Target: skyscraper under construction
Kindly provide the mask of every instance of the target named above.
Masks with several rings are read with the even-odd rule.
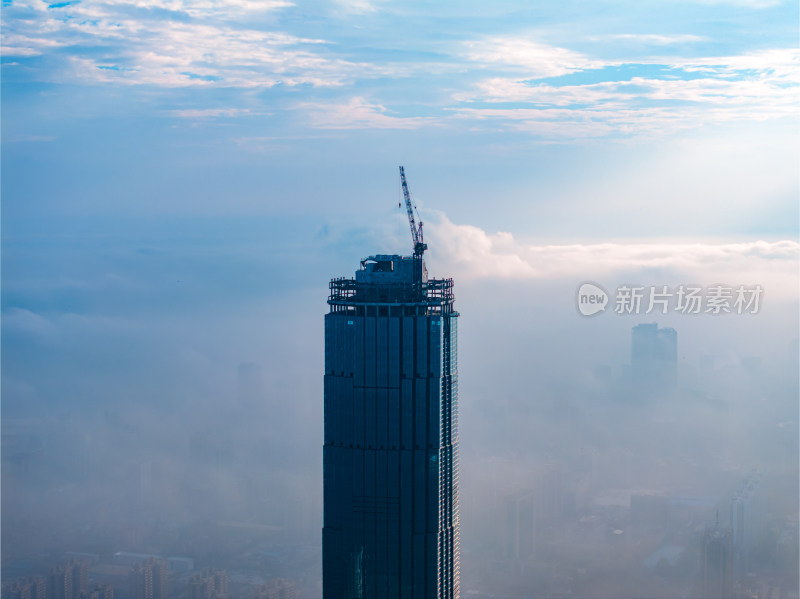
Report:
[[[426,247],[414,219],[402,166],[401,175],[414,243],[414,256],[377,255],[364,259],[354,278],[340,278],[330,281],[329,312],[325,317],[323,599],[405,599],[458,598],[459,590],[457,371],[457,314],[453,308],[452,279],[429,279],[422,256]]]

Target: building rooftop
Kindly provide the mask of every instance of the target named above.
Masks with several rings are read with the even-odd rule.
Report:
[[[330,292],[328,303],[334,312],[343,310],[348,311],[363,304],[404,305],[414,304],[419,306],[423,313],[453,313],[452,279],[429,279],[425,264],[421,257],[377,254],[361,260],[361,265],[354,278],[336,278],[330,281]]]

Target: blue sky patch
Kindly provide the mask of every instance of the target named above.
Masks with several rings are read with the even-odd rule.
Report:
[[[208,75],[202,75],[194,73],[188,72],[181,73],[194,80],[209,81],[209,82],[220,81],[222,78],[218,76]]]
[[[63,8],[76,5],[81,1],[79,0],[73,0],[75,1],[70,1],[53,3],[48,5],[48,8],[51,9]]]
[[[686,81],[690,80],[708,78],[707,74],[696,72],[692,72],[662,64],[633,63],[616,66],[611,65],[598,69],[588,69],[560,76],[530,80],[532,82],[549,84],[554,86],[577,85],[588,85],[609,82],[620,82],[629,81],[634,78],[661,79],[677,79]]]

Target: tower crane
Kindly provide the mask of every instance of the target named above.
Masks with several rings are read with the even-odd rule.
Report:
[[[399,167],[402,188],[413,242],[414,256],[421,257],[427,248],[427,244],[423,242],[423,223],[420,219],[419,226],[417,226],[414,216],[410,195],[408,188],[403,166]]]

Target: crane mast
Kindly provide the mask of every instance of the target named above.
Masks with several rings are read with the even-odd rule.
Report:
[[[410,194],[408,188],[403,166],[399,167],[402,188],[412,237],[414,254],[415,257],[421,257],[427,248],[427,244],[423,242],[423,224],[421,220],[418,227],[414,217]]]

